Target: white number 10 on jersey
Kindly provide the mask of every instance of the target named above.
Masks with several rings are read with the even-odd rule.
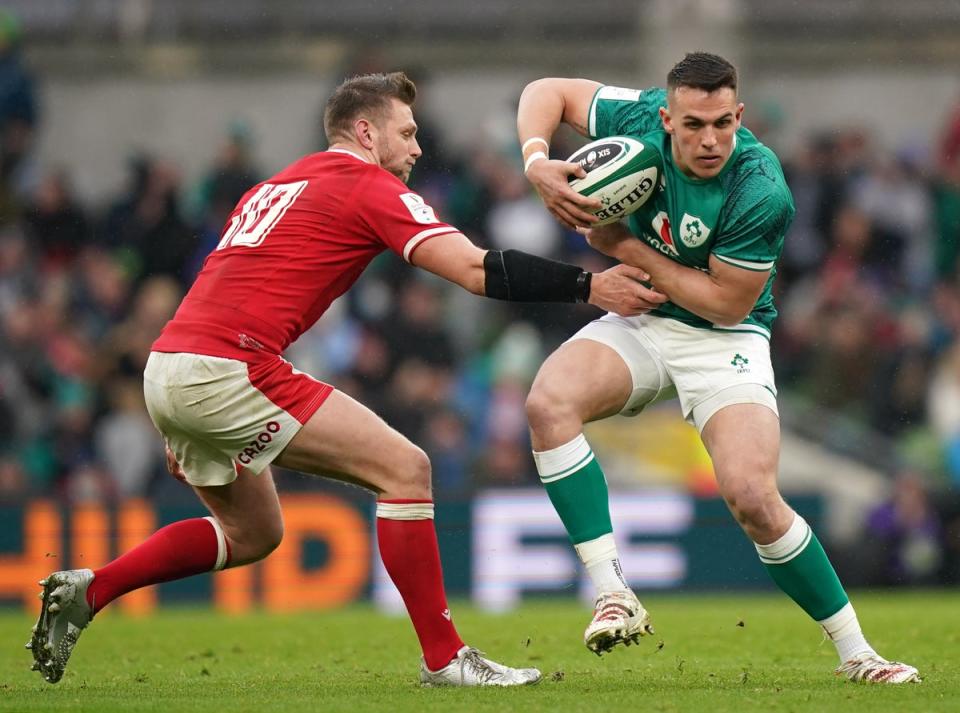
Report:
[[[244,204],[239,213],[234,216],[217,246],[218,250],[233,246],[258,247],[307,185],[307,180],[293,183],[283,184],[263,184]]]

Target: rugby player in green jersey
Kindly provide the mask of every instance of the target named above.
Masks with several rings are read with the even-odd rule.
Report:
[[[545,78],[527,85],[520,99],[517,121],[527,175],[548,208],[563,224],[580,229],[594,248],[651,275],[649,313],[633,317],[605,316],[584,327],[545,361],[532,387],[527,406],[537,470],[597,591],[595,610],[583,640],[597,654],[652,632],[651,619],[622,576],[610,517],[606,479],[583,433],[583,424],[619,413],[633,416],[655,401],[678,396],[684,417],[697,428],[712,460],[720,492],[777,585],[822,626],[841,656],[837,672],[855,681],[899,683],[921,680],[915,667],[881,658],[865,639],[852,606],[822,546],[805,521],[781,498],[776,481],[781,436],[769,346],[770,328],[776,315],[771,287],[794,205],[777,156],[740,125],[744,106],[738,99],[736,68],[720,56],[699,52],[689,54],[668,73],[666,89],[638,90],[607,86],[584,79]],[[657,146],[663,158],[661,189],[624,223],[589,229],[599,202],[579,195],[568,187],[568,177],[585,175],[578,165],[547,158],[549,141],[562,121],[590,139],[624,134]]]

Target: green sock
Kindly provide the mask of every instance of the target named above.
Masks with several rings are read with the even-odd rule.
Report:
[[[533,453],[537,468],[548,495],[574,544],[586,542],[612,532],[607,483],[601,468],[584,436],[580,434],[570,442],[552,450]]]
[[[819,541],[803,518],[796,515],[793,523],[785,534],[775,542],[767,545],[755,545],[762,562],[777,585],[817,622],[824,620],[840,611],[849,601],[836,573]]]

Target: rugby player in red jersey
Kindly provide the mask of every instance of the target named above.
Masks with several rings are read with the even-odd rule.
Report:
[[[140,587],[262,560],[280,544],[284,524],[269,464],[362,485],[377,494],[376,524],[379,548],[385,567],[401,594],[423,650],[420,677],[422,685],[520,685],[538,682],[540,671],[502,666],[464,644],[453,625],[445,596],[433,518],[430,464],[425,453],[360,403],[296,369],[280,356],[358,277],[373,258],[385,249],[476,294],[517,301],[587,302],[624,315],[641,314],[666,298],[640,284],[648,276],[640,269],[621,265],[593,276],[577,267],[518,252],[481,250],[454,227],[439,220],[430,206],[404,184],[420,154],[412,110],[416,90],[410,79],[399,73],[356,76],[337,87],[326,105],[323,123],[330,149],[304,157],[246,193],[228,219],[221,238],[176,313],[154,344],[143,378],[148,412],[167,443],[168,468],[193,488],[212,516],[173,523],[104,567],[56,572],[41,581],[43,606],[30,643],[36,668],[51,684],[60,680],[78,637],[94,615],[115,598]]]

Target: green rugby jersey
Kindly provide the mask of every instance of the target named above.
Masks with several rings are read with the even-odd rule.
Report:
[[[688,177],[674,164],[669,135],[663,129],[658,109],[666,106],[666,90],[661,88],[641,90],[604,86],[596,92],[590,106],[588,131],[592,138],[627,135],[657,146],[663,158],[662,189],[628,218],[628,226],[634,234],[666,256],[686,266],[707,271],[711,253],[724,262],[745,269],[771,273],[750,315],[739,326],[719,327],[675,304],[667,302],[649,314],[674,319],[695,327],[725,331],[750,331],[760,333],[769,338],[772,324],[777,314],[772,295],[772,285],[785,234],[796,210],[777,156],[742,126],[736,133],[733,152],[717,176],[705,180]]]

